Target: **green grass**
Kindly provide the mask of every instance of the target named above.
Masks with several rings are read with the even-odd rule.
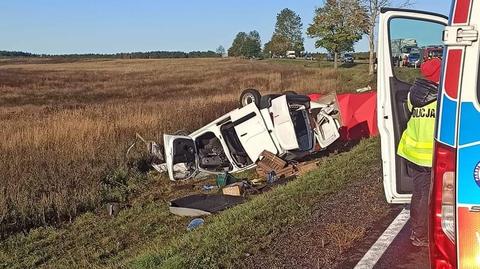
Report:
[[[285,227],[303,222],[309,218],[315,204],[324,199],[325,195],[337,191],[350,180],[361,180],[363,176],[380,165],[378,139],[370,139],[362,142],[350,152],[333,157],[324,159],[317,170],[270,192],[256,197],[247,203],[236,207],[222,214],[207,219],[207,225],[195,231],[174,237],[167,245],[160,243],[154,244],[143,253],[133,260],[130,265],[135,268],[229,268],[242,267],[242,259],[247,253],[254,254],[263,248],[267,248],[271,240],[281,233]]]
[[[77,218],[72,223],[57,227],[50,226],[33,229],[26,234],[18,233],[0,242],[0,268],[30,268],[37,267],[60,268],[75,268],[79,267],[92,268],[117,267],[153,241],[157,243],[167,243],[172,237],[184,233],[189,220],[170,214],[167,204],[171,198],[200,192],[200,187],[191,188],[195,185],[202,186],[205,182],[199,181],[173,183],[163,176],[159,176],[155,173],[147,174],[141,182],[133,182],[138,179],[136,174],[126,174],[122,171],[116,171],[109,177],[109,181],[122,182],[121,187],[109,189],[109,200],[123,202],[128,195],[130,202],[126,204],[116,217],[107,216],[105,207],[93,212],[86,213]],[[135,192],[131,192],[132,188],[135,188]]]
[[[379,146],[377,138],[363,142],[351,152],[323,160],[319,169],[284,186],[279,187],[268,193],[257,196],[247,203],[215,216],[206,218],[207,225],[197,231],[186,233],[186,226],[191,219],[172,215],[168,211],[167,203],[170,199],[199,192],[204,182],[200,180],[176,183],[170,182],[164,177],[153,174],[146,175],[131,173],[122,169],[113,170],[102,182],[104,202],[113,201],[129,204],[114,218],[106,216],[104,209],[100,208],[95,211],[81,215],[70,223],[61,224],[33,229],[25,233],[19,233],[0,241],[0,268],[30,268],[34,267],[57,268],[105,268],[131,267],[140,268],[193,268],[236,267],[245,253],[254,253],[267,246],[272,238],[281,233],[285,226],[297,224],[309,218],[313,205],[323,199],[325,195],[336,191],[348,181],[361,176],[380,164],[378,150]],[[375,89],[375,79],[367,75],[367,65],[342,66],[334,72],[332,63],[300,60],[267,60],[275,63],[301,65],[307,68],[323,68],[326,76],[337,76],[342,83],[334,87],[337,93],[350,92],[354,89],[370,85]],[[237,177],[253,177],[252,172],[247,172]]]
[[[283,231],[284,227],[302,222],[309,218],[314,205],[323,199],[325,195],[336,191],[350,180],[358,180],[380,164],[378,139],[370,139],[362,142],[350,152],[344,153],[331,158],[322,159],[320,167],[315,171],[264,194],[253,197],[250,201],[220,214],[206,218],[206,225],[195,232],[186,232],[186,226],[191,219],[170,214],[166,203],[170,198],[200,191],[196,188],[184,188],[192,183],[173,184],[162,178],[148,177],[146,185],[141,197],[136,197],[130,207],[123,210],[114,219],[100,212],[83,214],[71,224],[58,228],[48,227],[35,229],[26,234],[18,234],[0,242],[0,268],[28,268],[37,267],[60,268],[106,268],[132,267],[137,268],[199,268],[236,267],[246,253],[254,253],[268,246],[270,240]],[[202,181],[196,181],[192,184],[203,185]]]

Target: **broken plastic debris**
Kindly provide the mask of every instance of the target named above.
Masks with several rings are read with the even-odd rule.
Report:
[[[187,227],[187,231],[191,231],[198,228],[204,224],[204,220],[201,218],[196,218],[194,219],[189,223]]]
[[[210,191],[218,187],[213,185],[208,184],[206,185],[204,185],[203,188],[204,191]]]
[[[357,89],[356,92],[360,93],[367,92],[372,90],[372,89],[370,85],[369,86],[362,88]]]
[[[268,183],[272,183],[278,180],[278,178],[275,172],[276,171],[272,171],[268,173],[267,176],[267,181]]]

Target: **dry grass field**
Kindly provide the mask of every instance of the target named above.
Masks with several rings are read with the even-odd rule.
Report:
[[[0,198],[0,236],[23,229],[71,220],[83,212],[93,210],[108,200],[123,199],[108,194],[108,187],[112,180],[121,184],[127,164],[125,157],[125,151],[137,132],[148,138],[161,141],[161,134],[182,129],[192,131],[235,107],[240,93],[244,88],[255,87],[264,92],[280,92],[290,90],[301,92],[323,92],[335,89],[344,91],[351,87],[349,81],[361,87],[358,83],[368,84],[368,77],[355,78],[351,70],[335,71],[329,68],[314,64],[308,67],[303,64],[285,64],[269,61],[255,61],[227,59],[124,60],[81,60],[75,61],[42,59],[30,60],[7,60],[0,60]]]

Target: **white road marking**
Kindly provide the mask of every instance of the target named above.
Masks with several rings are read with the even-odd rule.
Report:
[[[410,210],[404,208],[400,213],[374,244],[357,264],[353,269],[372,269],[402,229],[409,219],[410,214]]]

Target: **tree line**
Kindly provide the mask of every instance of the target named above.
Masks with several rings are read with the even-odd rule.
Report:
[[[189,52],[175,51],[162,51],[140,52],[105,54],[64,54],[60,55],[40,54],[35,54],[26,52],[16,51],[0,51],[0,57],[44,57],[53,58],[57,57],[66,58],[101,58],[124,59],[150,59],[173,58],[211,58],[220,57],[223,55],[213,51],[193,51]]]
[[[369,42],[369,51],[368,55],[369,63],[369,73],[373,74],[374,70],[375,54],[375,29],[381,9],[393,4],[391,0],[324,0],[323,5],[315,9],[313,21],[308,26],[305,33],[311,38],[315,39],[315,47],[324,49],[334,56],[335,69],[338,65],[339,54],[346,52],[354,52],[354,46],[365,34]],[[255,57],[284,57],[288,51],[294,51],[297,57],[304,51],[303,24],[299,15],[287,8],[280,11],[277,15],[275,27],[273,34],[270,40],[266,42],[262,50],[259,36],[257,30],[249,33],[257,33],[252,37],[243,32],[238,33],[228,51],[230,56]],[[403,0],[398,6],[404,7],[412,4],[411,0]],[[251,42],[253,38],[256,42]]]
[[[334,55],[335,68],[337,68],[339,54],[346,52],[354,52],[354,46],[365,34],[368,38],[369,50],[369,72],[373,75],[375,56],[375,29],[381,9],[392,4],[392,0],[324,0],[323,5],[315,9],[313,21],[308,25],[306,32],[308,37],[315,39],[315,48],[323,48],[329,53]],[[239,32],[235,37],[228,51],[228,56],[252,58],[275,57],[284,57],[288,51],[294,51],[297,57],[301,55],[304,50],[303,24],[299,15],[286,7],[277,14],[274,31],[269,41],[262,46],[260,35],[255,29],[249,32]],[[109,54],[76,54],[58,55],[36,54],[25,52],[0,51],[0,57],[52,57],[75,58],[116,58],[139,59],[172,58],[196,58],[219,57],[226,55],[226,51],[223,46],[219,46],[216,51],[195,51],[191,52],[169,51],[138,52]],[[412,0],[397,0],[402,2],[397,6],[402,7],[410,5]]]
[[[239,32],[234,39],[231,46],[228,50],[228,56],[238,57],[255,58],[282,56],[288,51],[295,51],[297,56],[300,56],[300,53],[304,51],[304,39],[302,35],[302,29],[303,25],[300,17],[293,11],[287,8],[285,8],[277,14],[277,21],[275,27],[275,29],[270,41],[265,44],[263,50],[259,33],[255,30],[251,31],[247,34],[246,32]]]

